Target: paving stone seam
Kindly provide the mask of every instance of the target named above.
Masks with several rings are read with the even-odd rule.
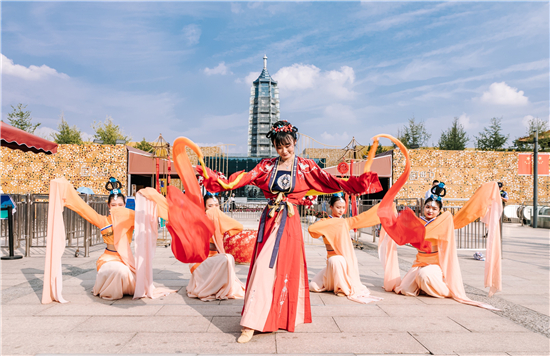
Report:
[[[463,284],[468,297],[473,300],[478,301],[492,305],[502,310],[498,311],[491,311],[492,313],[505,318],[531,331],[542,335],[550,339],[550,316],[548,316],[523,306],[504,299],[497,296],[488,297],[486,291],[476,288],[467,284]],[[378,253],[377,248],[370,243],[366,243],[361,251],[378,258]],[[406,272],[412,267],[412,262],[398,257],[400,271]]]
[[[408,334],[418,343],[431,355],[433,355],[433,352],[432,352],[421,342],[412,334],[409,332],[406,333]]]
[[[459,325],[470,332],[474,332],[466,327],[459,322],[455,320],[450,316],[447,316],[447,318],[448,318],[452,321]]]
[[[133,336],[125,343],[120,345],[118,351],[116,351],[116,354],[121,354],[122,350],[124,349],[126,345],[130,344],[131,341],[136,337],[139,332],[135,332]]]

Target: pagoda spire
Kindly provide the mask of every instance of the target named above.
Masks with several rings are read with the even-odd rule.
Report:
[[[267,55],[264,55],[263,60],[264,64],[264,68],[262,69],[266,70],[267,68]]]

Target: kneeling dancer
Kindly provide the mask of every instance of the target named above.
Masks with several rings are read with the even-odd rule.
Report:
[[[323,268],[310,282],[310,291],[317,292],[332,291],[339,296],[346,296],[353,301],[365,304],[383,299],[371,295],[367,287],[361,283],[357,259],[349,232],[353,229],[368,227],[380,223],[376,213],[378,205],[363,213],[351,218],[342,218],[345,211],[346,203],[341,193],[337,193],[330,199],[330,207],[332,214],[329,219],[324,219],[311,225],[308,230],[312,237],[316,238],[323,237],[327,251],[327,267]]]
[[[163,211],[159,215],[166,218],[166,200],[150,187],[139,191],[136,198],[136,211],[125,208],[125,199],[120,190],[122,186],[119,181],[111,177],[105,186],[110,193],[108,198],[109,216],[102,216],[82,200],[72,185],[64,178],[53,179],[50,183],[48,218],[48,226],[46,242],[46,254],[42,300],[43,304],[55,301],[62,303],[68,302],[62,297],[62,283],[61,260],[65,247],[66,238],[63,217],[63,208],[67,207],[100,229],[106,249],[97,261],[97,275],[92,294],[108,300],[120,299],[125,295],[132,295],[136,298],[148,297],[156,298],[176,291],[163,288],[155,288],[152,279],[152,262],[158,234],[157,220],[157,211]],[[134,228],[136,224],[136,252],[139,259],[134,259],[130,245]]]
[[[379,207],[378,214],[383,227],[379,242],[379,253],[384,269],[384,290],[411,296],[417,296],[421,290],[431,296],[441,298],[449,297],[463,303],[497,311],[493,306],[469,299],[465,292],[456,249],[454,231],[480,218],[488,227],[487,248],[487,258],[485,266],[485,286],[490,288],[489,297],[501,289],[500,238],[499,221],[502,211],[498,186],[496,182],[489,182],[482,185],[454,217],[448,211],[441,213],[442,207],[441,196],[445,195],[444,182],[432,188],[432,196],[426,201],[422,218],[417,218],[411,210],[407,209],[396,215],[393,210],[392,203],[397,193],[407,180],[410,170],[410,162],[407,150],[399,141],[394,140],[406,157],[406,166],[404,172],[386,194]],[[407,243],[418,249],[416,259],[408,273],[401,280],[397,255],[397,244],[402,245]]]
[[[245,292],[245,286],[235,274],[235,261],[232,255],[225,253],[223,242],[223,235],[228,232],[231,237],[237,234],[244,230],[242,224],[226,215],[221,211],[217,197],[208,192],[204,198],[204,202],[207,216],[214,223],[214,234],[210,240],[210,252],[208,258],[201,263],[196,263],[190,267],[192,275],[187,288],[187,293],[189,297],[199,298],[204,301],[220,300],[227,299],[240,299],[244,298]]]

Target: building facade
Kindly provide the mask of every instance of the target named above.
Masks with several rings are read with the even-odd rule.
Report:
[[[271,157],[276,153],[272,146],[270,140],[265,137],[270,129],[272,124],[280,119],[279,102],[279,94],[278,85],[276,81],[272,79],[267,70],[267,56],[264,56],[264,67],[259,77],[252,83],[251,91],[249,117],[248,142],[248,157]]]
[[[509,197],[508,205],[528,203],[533,200],[533,174],[523,175],[518,173],[518,158],[521,152],[480,151],[472,150],[454,151],[419,149],[409,150],[411,165],[411,170],[408,181],[398,194],[396,198],[422,198],[434,179],[438,179],[446,184],[447,193],[445,198],[452,199],[469,199],[482,184],[491,181],[502,182]],[[539,205],[550,204],[550,176],[541,174],[549,171],[548,161],[545,161],[546,167],[539,166],[538,185],[538,194]],[[393,157],[393,182],[395,182],[403,172],[405,167],[405,158],[399,150],[395,150]]]

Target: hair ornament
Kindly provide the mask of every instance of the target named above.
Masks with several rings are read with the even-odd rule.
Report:
[[[206,193],[207,198],[208,197],[217,197],[219,193],[212,193],[208,191]]]
[[[344,194],[343,192],[340,192],[332,194],[333,198],[334,197],[344,198]]]
[[[266,135],[267,138],[271,138],[275,136],[277,133],[282,132],[288,133],[290,134],[298,132],[298,129],[286,120],[282,120],[275,123],[270,130]]]
[[[445,182],[440,182],[439,184],[431,188],[431,194],[432,192],[431,198],[436,201],[440,201],[441,203],[441,198],[445,196],[446,194]]]
[[[110,177],[105,186],[105,189],[109,191],[110,195],[114,195],[114,199],[116,200],[118,196],[118,194],[121,194],[122,183],[113,177]]]

